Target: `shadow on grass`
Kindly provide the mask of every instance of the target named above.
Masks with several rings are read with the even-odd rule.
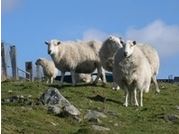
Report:
[[[89,99],[94,101],[105,102],[112,102],[118,104],[124,104],[120,101],[118,101],[108,98],[98,95],[91,97],[86,97]]]
[[[51,87],[53,87],[59,89],[65,88],[68,87],[99,87],[97,86],[101,87],[99,86],[103,87],[104,87],[104,86],[92,84],[90,83],[80,83],[74,86],[71,84],[65,84],[61,86],[62,85],[56,84],[51,84],[46,86]]]

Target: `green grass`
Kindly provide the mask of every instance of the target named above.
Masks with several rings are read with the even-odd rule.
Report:
[[[30,133],[39,134],[69,134],[88,133],[99,134],[100,132],[97,132],[91,129],[91,125],[96,123],[84,121],[83,117],[89,109],[95,109],[99,111],[103,111],[107,116],[107,118],[101,119],[102,123],[98,123],[99,125],[110,128],[110,131],[105,133],[115,134],[139,134],[143,133],[150,134],[148,133],[163,134],[179,134],[179,122],[174,122],[166,121],[162,118],[163,115],[174,114],[179,115],[179,110],[176,109],[176,106],[179,105],[179,85],[173,84],[166,84],[164,83],[160,84],[161,89],[161,93],[159,95],[155,95],[153,87],[148,94],[144,94],[144,107],[140,108],[130,106],[126,108],[121,105],[124,100],[123,91],[112,91],[109,84],[107,87],[96,86],[92,86],[80,84],[75,87],[65,84],[61,89],[57,84],[49,86],[43,83],[35,82],[5,82],[1,83],[1,98],[6,98],[10,96],[17,95],[21,95],[25,96],[32,95],[32,99],[36,99],[47,89],[52,86],[57,87],[62,94],[74,105],[81,111],[81,115],[82,121],[78,122],[70,117],[63,117],[55,116],[47,112],[47,111],[43,106],[39,105],[34,105],[30,106],[26,105],[10,104],[3,104],[1,112],[2,112],[1,120],[2,122],[2,134],[10,134],[19,133],[32,134]],[[106,102],[93,99],[97,94],[106,98]],[[12,92],[7,92],[12,89]],[[117,126],[113,124],[119,124]],[[104,134],[104,132],[100,133]]]

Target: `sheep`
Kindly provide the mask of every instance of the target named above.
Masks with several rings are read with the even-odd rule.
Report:
[[[111,72],[112,72],[113,68],[114,55],[117,50],[117,49],[122,47],[122,44],[121,43],[122,39],[115,36],[109,36],[103,43],[101,49],[100,48],[99,54],[103,68],[108,71]]]
[[[40,58],[38,59],[37,59],[35,63],[36,65],[40,65],[43,69],[44,76],[47,78],[47,82],[46,83],[48,84],[50,80],[51,85],[53,83],[53,79],[57,76],[58,72],[58,70],[55,66],[54,62],[46,59],[44,58]]]
[[[103,68],[109,72],[112,72],[113,68],[114,58],[114,56],[117,50],[122,47],[122,43],[123,41],[121,37],[111,36],[109,36],[103,43],[101,48],[99,52],[99,54]],[[115,90],[119,90],[120,88],[117,84],[113,82],[113,84],[112,89]]]
[[[72,83],[74,87],[76,84],[75,77],[75,73],[92,73],[96,68],[97,70],[97,77],[94,82],[95,85],[98,81],[99,77],[102,77],[104,85],[106,83],[105,74],[103,71],[100,60],[99,55],[99,50],[101,46],[101,43],[96,41],[62,41],[64,42],[55,39],[48,42],[47,40],[46,42],[44,43],[48,45],[48,54],[50,55],[54,62],[56,67],[60,70],[62,75],[61,80],[61,85],[63,84],[63,80],[64,78],[65,72],[70,71],[72,76]]]
[[[140,101],[140,105],[142,108],[143,104],[143,92],[149,92],[150,84],[151,82],[152,72],[150,64],[148,60],[142,51],[138,46],[135,41],[128,41],[125,43],[123,43],[123,47],[119,49],[118,50],[115,55],[114,60],[113,72],[114,80],[125,92],[125,99],[124,106],[128,107],[128,95],[131,101],[132,103],[132,99],[131,96],[133,96],[134,98],[134,105],[139,106],[137,99],[137,91],[139,91],[140,97],[139,95]]]
[[[153,83],[154,83],[156,90],[157,93],[161,92],[160,91],[157,81],[157,77],[156,79],[159,70],[160,62],[158,53],[154,48],[149,45],[140,43],[139,42],[137,46],[141,49],[148,60],[150,65],[151,65],[152,74],[152,78],[151,78]]]
[[[91,74],[77,73],[76,72],[75,77],[76,82],[80,82],[91,83],[92,81],[92,79]]]

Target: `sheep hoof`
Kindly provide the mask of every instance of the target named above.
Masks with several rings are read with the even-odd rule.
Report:
[[[113,90],[118,91],[120,90],[120,87],[118,86],[116,87],[112,87]]]
[[[126,103],[124,103],[123,106],[128,107],[128,104]]]
[[[138,107],[140,105],[138,104],[134,104],[135,107]]]
[[[155,93],[157,96],[160,92],[159,88],[158,91],[157,89]]]

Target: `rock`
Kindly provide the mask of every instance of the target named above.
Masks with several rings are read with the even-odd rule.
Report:
[[[57,126],[58,125],[53,122],[50,122],[53,126]]]
[[[179,116],[174,114],[170,114],[172,115],[165,115],[164,118],[165,121],[178,122],[179,122]]]
[[[61,94],[58,90],[59,89],[54,88],[50,88],[42,94],[40,98],[40,101],[45,105],[48,107],[48,111],[50,111],[56,115],[64,114],[64,113],[69,115],[76,116],[80,115],[80,111],[74,106],[64,97]]]
[[[89,110],[88,113],[84,116],[84,120],[85,119],[89,121],[94,122],[101,123],[101,120],[98,118],[106,118],[107,117],[104,113],[96,111],[93,111]]]
[[[56,115],[60,114],[62,111],[63,110],[59,107],[51,105],[52,106],[48,106],[48,111],[51,112]]]
[[[98,117],[96,118],[100,117],[105,118],[107,117],[104,113],[100,112],[93,110],[95,111],[88,110],[88,113],[83,117],[86,119],[92,118],[95,117],[93,118]]]
[[[176,109],[179,110],[179,105],[178,106],[177,104]]]
[[[8,90],[8,93],[11,94],[12,92],[12,90]]]
[[[110,131],[110,128],[107,128],[102,126],[96,125],[92,125],[92,128],[99,131]]]
[[[117,127],[118,125],[118,123],[114,123],[114,126]]]

